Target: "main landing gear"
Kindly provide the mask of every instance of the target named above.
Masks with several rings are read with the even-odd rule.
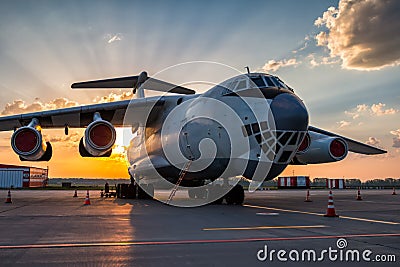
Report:
[[[218,185],[213,185],[207,188],[202,187],[196,188],[192,188],[188,190],[189,197],[192,199],[205,199],[203,198],[215,199],[211,204],[222,204],[224,199],[228,205],[242,205],[244,201],[244,188],[238,184],[233,187],[224,195],[222,194],[228,190],[226,186]],[[218,196],[222,196],[220,197],[216,199]]]
[[[135,185],[137,188],[137,193],[138,191],[137,198],[140,199],[153,199],[154,193],[154,188],[153,184],[143,185],[139,186],[135,184]]]

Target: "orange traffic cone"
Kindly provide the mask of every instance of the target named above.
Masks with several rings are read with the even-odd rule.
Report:
[[[395,187],[393,187],[393,190],[392,195],[397,195],[395,189]]]
[[[84,205],[91,205],[90,199],[89,196],[89,190],[87,190],[87,194],[85,200]]]
[[[357,192],[357,196],[356,200],[362,200],[361,193],[360,194],[360,190],[359,188]]]
[[[325,213],[324,217],[339,217],[336,213],[335,211],[332,192],[331,190],[329,193],[328,204],[328,206],[326,214]]]
[[[306,198],[304,202],[312,202],[312,199],[311,201],[309,190],[307,190]]]
[[[73,196],[74,198],[78,197],[77,190],[75,190],[75,192]]]
[[[11,193],[9,189],[8,192],[8,193],[5,203],[12,203],[11,197]]]

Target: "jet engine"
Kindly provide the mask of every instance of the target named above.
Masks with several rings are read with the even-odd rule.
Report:
[[[16,130],[13,134],[11,138],[11,146],[15,153],[19,156],[21,161],[49,161],[52,156],[52,147],[50,143],[45,141],[42,135],[41,131],[41,127],[37,119],[33,119],[29,125],[20,128]]]
[[[309,142],[308,148],[304,149],[307,145],[300,145],[299,149],[294,158],[294,162],[298,164],[313,164],[334,162],[342,160],[347,156],[348,150],[348,146],[345,140],[341,138],[337,137],[330,137],[325,135],[312,132],[310,132],[306,135],[305,139],[309,139],[302,142]]]
[[[103,120],[97,111],[94,115],[94,121],[88,125],[85,131],[84,137],[80,139],[79,150],[81,157],[109,157],[111,154],[113,146],[116,140],[116,131],[114,127],[110,122]]]

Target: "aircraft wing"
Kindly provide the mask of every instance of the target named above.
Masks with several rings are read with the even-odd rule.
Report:
[[[129,124],[124,123],[125,113],[129,106],[129,121],[133,123],[136,122],[145,124],[151,110],[159,109],[163,106],[164,102],[163,98],[157,97],[152,97],[148,98],[144,98],[121,101],[81,106],[54,110],[44,111],[22,114],[0,117],[0,131],[9,131],[28,125],[32,120],[34,118],[38,119],[42,128],[63,128],[66,126],[73,128],[83,128],[90,124],[93,120],[93,116],[95,112],[99,112],[102,118],[110,122],[115,126],[129,126]]]
[[[347,142],[349,150],[349,151],[361,154],[371,155],[388,153],[387,152],[387,151],[368,145],[351,139],[337,134],[333,133],[311,126],[309,126],[308,129],[310,131],[334,137],[339,137],[343,139]]]

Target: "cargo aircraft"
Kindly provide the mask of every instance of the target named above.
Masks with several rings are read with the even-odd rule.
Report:
[[[247,72],[215,85],[201,95],[183,85],[177,85],[154,78],[148,77],[146,72],[133,76],[81,82],[72,84],[71,88],[133,88],[134,97],[130,100],[120,101],[0,117],[0,131],[14,131],[11,140],[11,147],[22,161],[49,161],[52,156],[52,145],[43,138],[42,128],[64,128],[67,135],[69,128],[86,128],[78,146],[81,157],[110,157],[116,138],[116,127],[130,127],[134,136],[127,149],[129,172],[132,181],[139,198],[154,197],[154,185],[160,182],[160,177],[175,188],[166,202],[170,202],[178,186],[187,188],[189,199],[207,199],[211,202],[221,203],[224,199],[229,204],[242,204],[244,199],[244,188],[239,184],[231,186],[225,191],[221,190],[221,184],[213,184],[215,180],[226,181],[230,177],[241,177],[256,182],[254,189],[265,180],[270,180],[277,176],[290,164],[319,164],[343,160],[349,152],[371,155],[386,153],[386,151],[313,126],[309,125],[309,115],[303,102],[295,93],[293,89],[276,76],[263,73],[253,73]],[[144,89],[172,93],[159,96],[145,97]]]

